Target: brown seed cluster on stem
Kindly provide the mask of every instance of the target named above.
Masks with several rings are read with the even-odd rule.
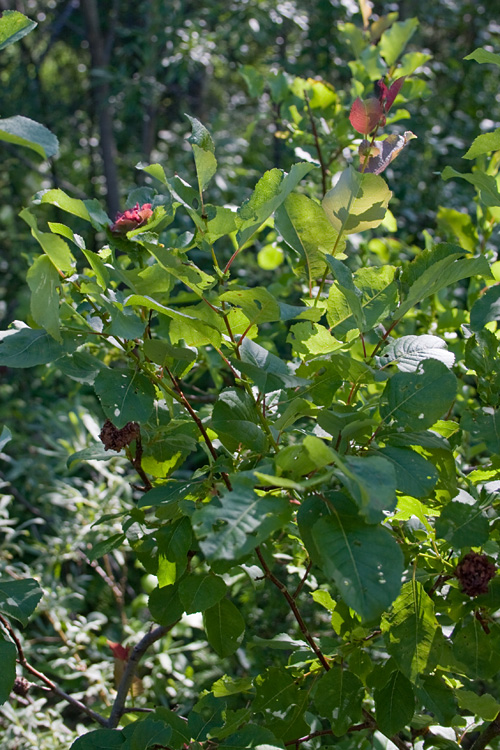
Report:
[[[128,445],[134,440],[140,437],[140,427],[138,423],[134,422],[128,422],[123,428],[118,429],[108,418],[102,428],[99,437],[104,446],[105,450],[113,450],[118,452],[124,447]]]
[[[455,569],[455,574],[459,581],[463,592],[472,597],[488,592],[488,585],[490,580],[495,576],[497,567],[488,559],[487,555],[470,552],[464,556]]]

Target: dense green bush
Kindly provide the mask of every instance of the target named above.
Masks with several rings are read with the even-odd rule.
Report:
[[[235,186],[229,205],[216,178],[231,144],[189,116],[194,171],[188,171],[184,154],[166,164],[139,164],[142,185],[129,192],[125,212],[111,218],[97,199],[76,199],[60,188],[39,192],[21,215],[42,251],[28,268],[30,304],[25,320],[0,333],[0,364],[9,375],[1,417],[13,421],[0,434],[6,497],[0,508],[5,535],[0,590],[2,724],[7,748],[169,748],[340,747],[484,747],[500,735],[498,576],[498,335],[499,267],[494,239],[499,214],[500,129],[477,136],[464,156],[473,171],[446,166],[441,177],[475,194],[475,215],[441,207],[438,227],[424,233],[424,247],[397,232],[398,212],[388,210],[393,190],[405,171],[397,167],[428,146],[399,125],[426,90],[417,72],[430,55],[406,49],[418,23],[391,15],[341,27],[354,53],[350,88],[248,65],[242,71],[251,98],[267,94],[279,114],[278,138],[287,167],[264,171],[242,201]],[[500,65],[500,56],[479,47],[462,66]],[[7,23],[30,24],[7,12],[0,21],[4,42],[15,41]],[[35,130],[24,144],[47,152],[47,132]],[[22,518],[10,514],[16,500]]]

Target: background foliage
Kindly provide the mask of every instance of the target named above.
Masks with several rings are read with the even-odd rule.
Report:
[[[134,317],[119,297],[102,302],[102,268],[92,255],[76,269],[111,333],[131,342],[142,339],[146,292],[156,294],[154,306],[170,304],[191,312],[198,335],[153,315],[154,335],[143,355],[186,380],[188,398],[218,447],[213,465],[196,426],[172,395],[151,420],[151,382],[142,382],[139,396],[115,411],[121,355],[104,344],[85,346],[85,360],[45,358],[46,366],[17,370],[2,360],[2,418],[1,580],[22,585],[35,577],[45,594],[28,626],[22,611],[8,611],[29,662],[85,707],[108,717],[125,659],[109,642],[134,647],[149,631],[151,616],[167,631],[148,649],[126,705],[159,710],[138,725],[132,713],[126,747],[181,746],[185,740],[231,747],[282,746],[312,734],[306,746],[454,747],[475,741],[474,727],[496,718],[499,708],[496,577],[487,592],[471,599],[459,586],[454,567],[472,549],[498,559],[496,516],[498,365],[495,329],[498,143],[489,144],[473,163],[489,184],[457,179],[451,169],[468,173],[471,162],[461,159],[476,136],[499,126],[498,67],[462,59],[479,46],[498,50],[498,27],[487,3],[419,3],[419,25],[403,53],[422,55],[420,68],[405,84],[388,133],[405,130],[404,110],[417,137],[383,175],[394,195],[382,226],[350,235],[344,260],[332,259],[321,322],[303,310],[302,319],[286,321],[286,305],[301,305],[322,280],[325,250],[339,243],[319,204],[334,175],[358,157],[348,111],[356,95],[366,99],[387,67],[360,38],[363,21],[354,3],[170,3],[166,27],[164,2],[53,2],[17,5],[39,28],[2,51],[3,118],[20,114],[43,123],[59,138],[59,154],[49,160],[5,142],[1,207],[2,329],[16,319],[50,331],[42,346],[56,345],[60,333],[48,303],[58,285],[40,248],[30,215],[18,213],[40,189],[60,188],[75,198],[97,201],[113,220],[118,209],[152,201],[160,218],[173,212],[168,185],[159,185],[135,164],[161,163],[172,186],[175,172],[197,188],[193,157],[212,206],[242,206],[265,171],[277,167],[304,181],[270,222],[241,212],[240,239],[254,242],[231,265],[235,286],[213,292],[212,305],[232,308],[231,326],[237,335],[256,325],[223,368],[215,351],[224,331],[193,308],[212,283],[158,256],[153,237],[105,235],[107,222],[94,213],[92,225],[57,193],[39,197],[30,209],[48,238],[62,222],[92,253],[113,242],[122,273],[154,261],[163,286],[135,289]],[[4,745],[8,748],[65,748],[96,725],[61,694],[34,688],[3,703],[1,718]],[[163,228],[162,243],[183,250],[204,273],[215,274],[202,236],[193,232],[202,212],[186,190],[174,223]],[[139,468],[160,491],[149,506],[138,489],[137,453],[104,454],[98,435],[107,416],[120,428],[132,419],[141,423],[145,452]],[[406,24],[416,11],[411,3],[375,4],[374,10]],[[221,212],[217,255],[222,269],[235,249]],[[68,289],[66,304],[91,319],[87,301]],[[197,120],[206,124],[214,138],[218,172],[209,184],[212,148]],[[19,588],[15,594],[31,614],[37,593]],[[113,747],[106,733],[74,747]],[[231,521],[256,500],[260,500],[246,526]],[[294,168],[296,162],[318,163],[318,150],[329,169]],[[1,645],[10,664],[14,654],[8,632]],[[289,229],[306,216],[298,234],[304,257]],[[185,564],[193,565],[195,575],[178,580]],[[318,650],[311,649],[294,607]],[[405,312],[392,340],[385,334]],[[345,551],[358,549],[353,570]],[[177,717],[190,717],[188,735]],[[175,349],[154,350],[155,339]],[[299,526],[290,523],[300,501]],[[249,379],[244,390],[234,368]],[[325,501],[336,513],[324,519]]]

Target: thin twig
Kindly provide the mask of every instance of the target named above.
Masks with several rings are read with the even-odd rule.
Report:
[[[328,169],[325,163],[319,142],[319,138],[314,118],[311,110],[309,98],[305,92],[305,99],[315,143],[316,150],[318,155],[318,159],[320,163],[322,175],[322,181],[323,197],[327,191],[327,179]]]
[[[270,570],[265,560],[259,547],[256,547],[256,553],[264,571],[265,576],[279,589],[286,599],[299,626],[301,631],[322,665],[326,671],[330,671],[330,665],[309,631],[298,609],[294,599],[286,587]]]
[[[291,740],[284,742],[285,746],[297,745],[310,740],[317,737],[324,736],[332,735],[334,734],[332,729],[328,729],[324,730],[319,730],[311,733],[302,737]],[[351,726],[347,731],[348,733],[360,731],[367,729],[372,728],[372,722],[364,722],[359,724]]]
[[[108,726],[108,720],[87,706],[64,691],[50,679],[45,675],[27,662],[20,640],[8,621],[0,614],[0,622],[3,626],[15,644],[18,654],[18,660],[21,666],[39,679],[55,693],[60,697],[87,715],[102,726]],[[40,686],[33,684],[34,688]]]
[[[178,620],[168,626],[159,626],[154,629],[149,631],[136,645],[133,649],[128,660],[118,688],[116,697],[112,707],[111,712],[106,724],[110,728],[116,728],[124,712],[125,702],[140,661],[142,657],[151,645],[163,637],[177,624]]]
[[[196,412],[191,406],[188,400],[182,390],[177,380],[170,370],[165,366],[164,368],[167,372],[172,382],[174,388],[179,397],[181,402],[195,422],[204,439],[207,446],[214,460],[217,460],[218,456],[210,438],[201,420]],[[228,490],[232,491],[232,486],[226,472],[221,472],[222,478]]]
[[[296,589],[292,596],[293,600],[297,599],[297,598],[301,591],[312,567],[312,561],[310,560],[306,568],[305,572]]]

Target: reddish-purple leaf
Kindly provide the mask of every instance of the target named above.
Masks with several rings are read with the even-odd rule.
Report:
[[[403,76],[395,81],[390,87],[386,96],[385,105],[385,111],[387,112],[389,111],[405,80],[407,76]]]
[[[381,80],[376,81],[374,85],[376,95],[380,102],[383,103],[387,96],[389,91],[383,79],[379,79]]]
[[[363,173],[381,174],[408,143],[408,142],[417,137],[410,131],[405,131],[404,135],[392,134],[382,141],[375,141],[370,148],[370,142],[365,140],[360,144],[359,151],[361,164],[363,164],[369,152],[367,164],[363,169]]]
[[[375,130],[383,114],[382,106],[378,99],[372,98],[362,101],[359,97],[353,102],[349,117],[351,124],[356,131],[362,134],[369,134]]]

